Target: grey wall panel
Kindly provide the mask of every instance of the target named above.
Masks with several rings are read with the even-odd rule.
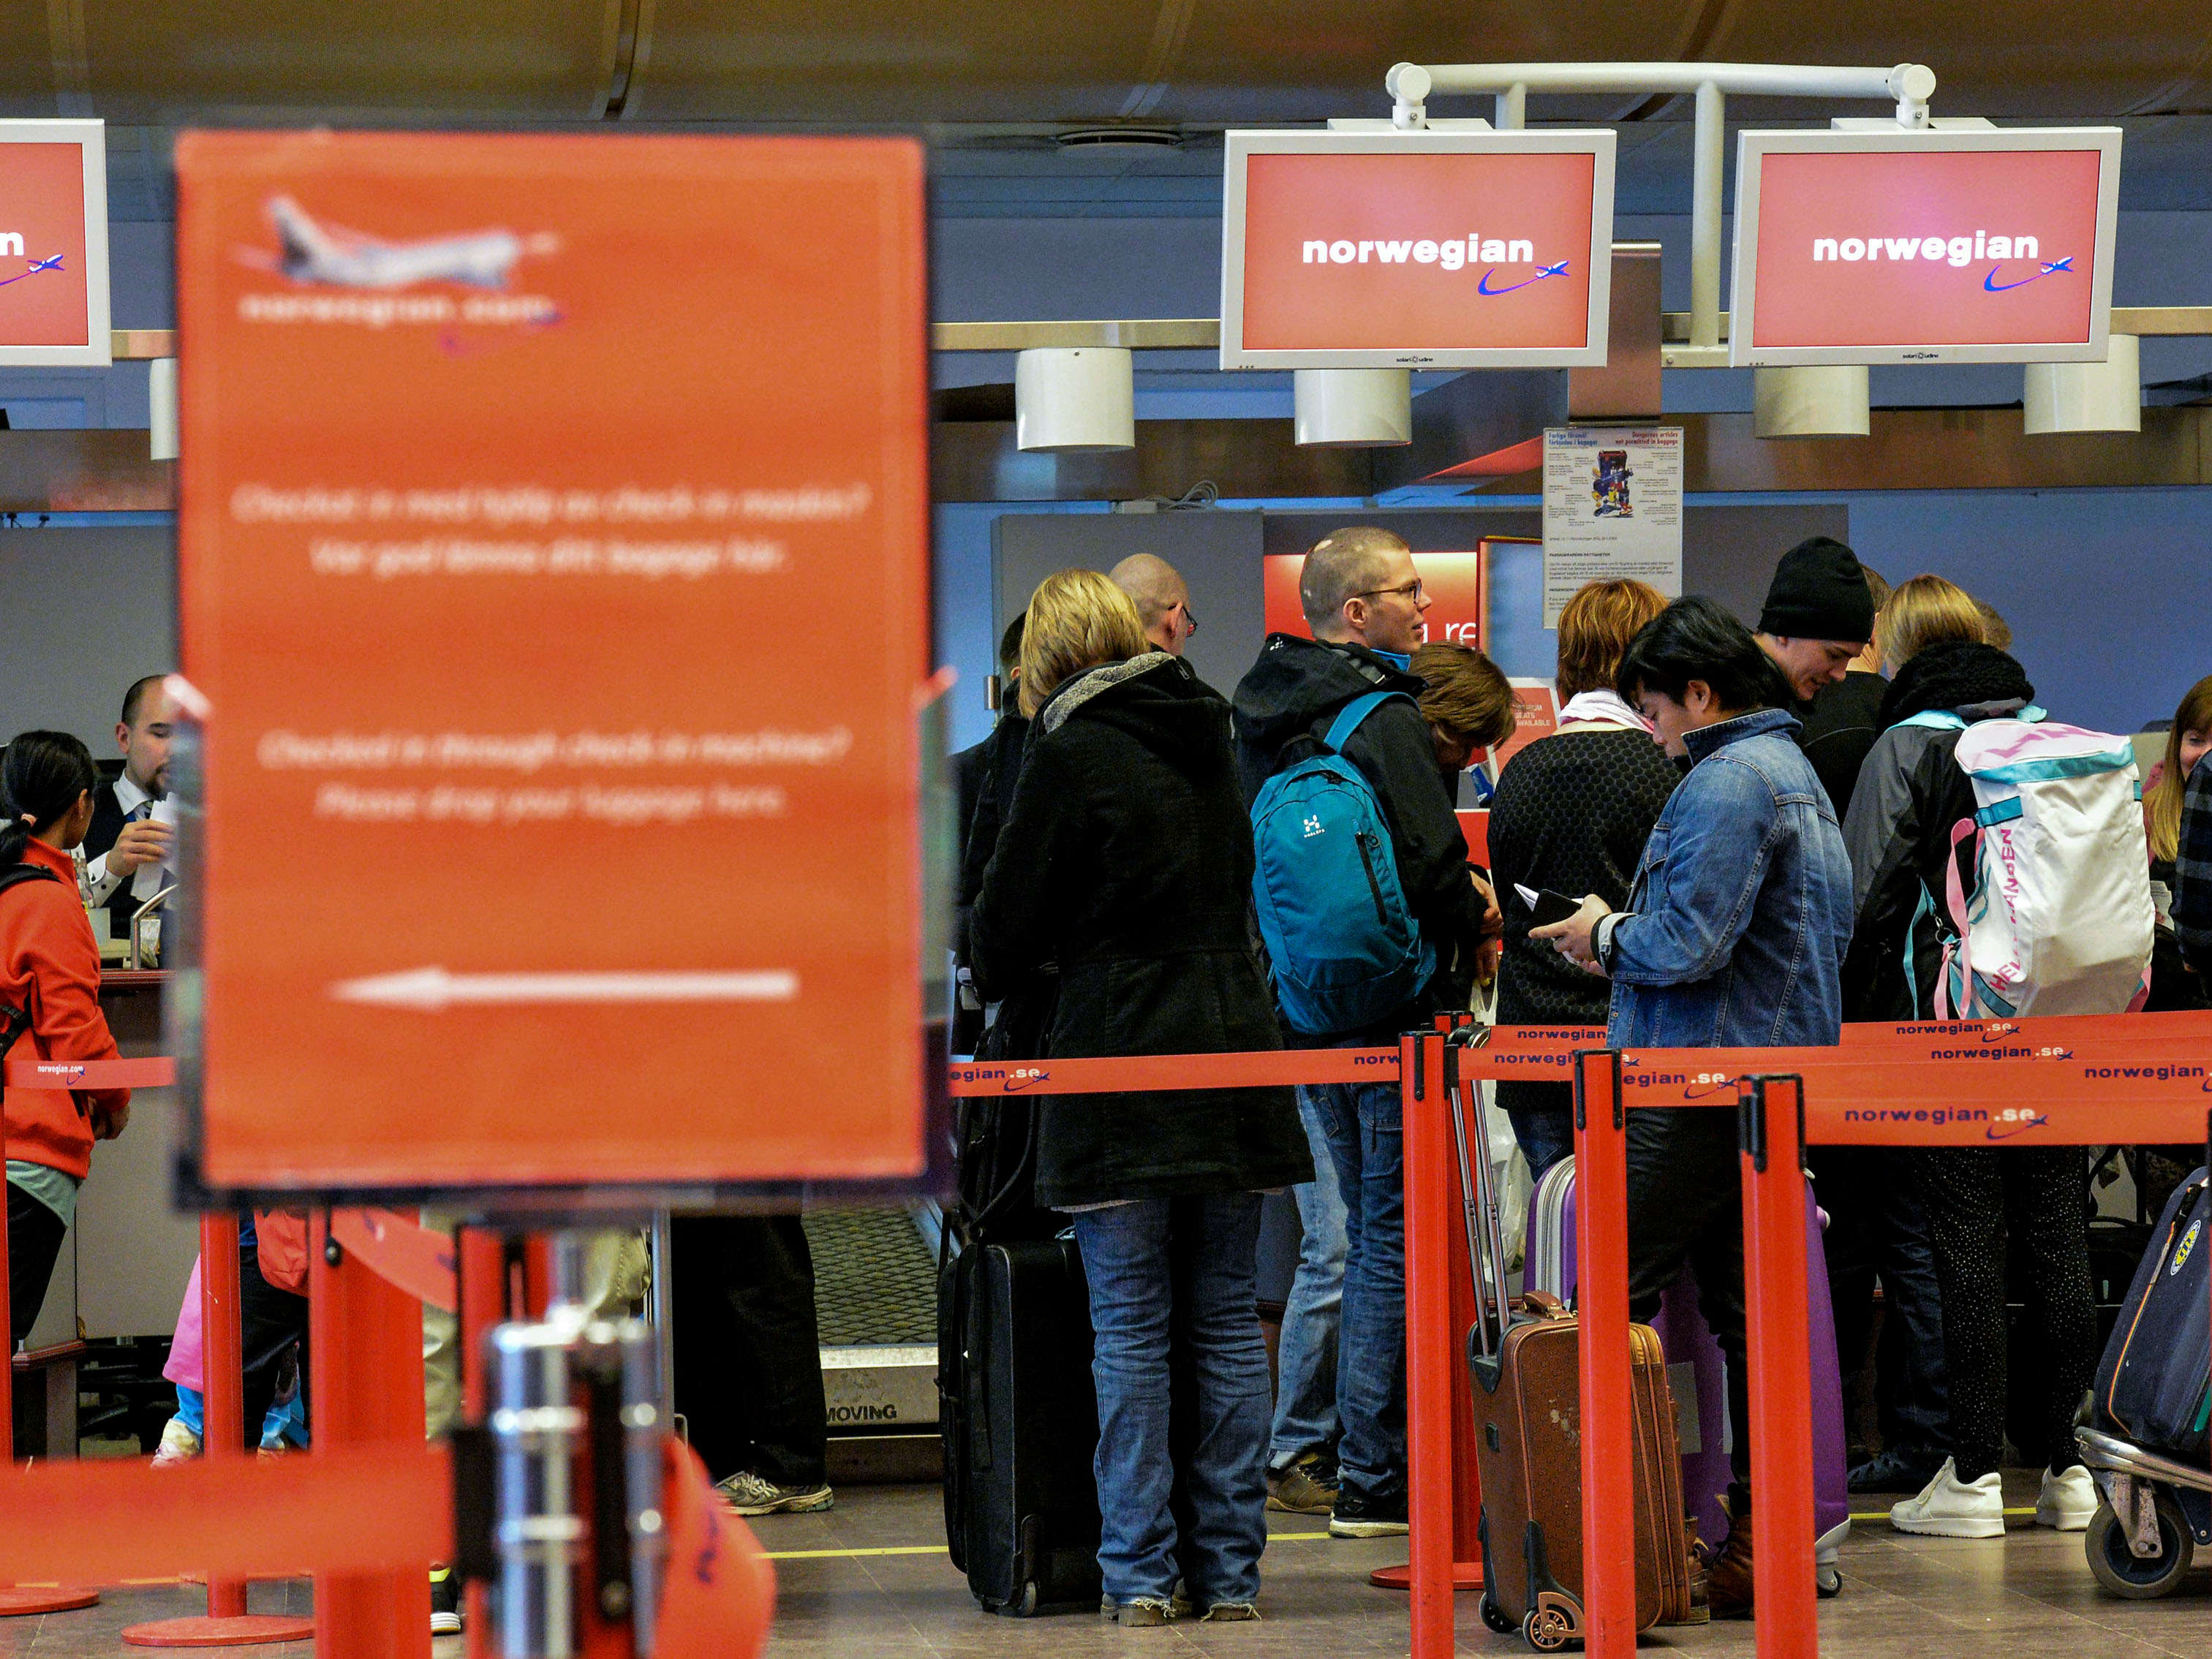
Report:
[[[1017,615],[1042,578],[1062,568],[1085,568],[1104,572],[1133,553],[1151,553],[1169,562],[1184,576],[1200,627],[1187,647],[1187,658],[1200,676],[1226,698],[1251,664],[1264,629],[1261,579],[1262,515],[1258,512],[1209,510],[1168,514],[1008,514],[996,521],[994,540],[994,630]]]
[[[113,732],[124,692],[137,677],[176,667],[174,530],[165,526],[0,531],[0,623],[6,629],[7,649],[0,654],[0,744],[17,732],[36,727],[76,732],[101,760],[116,756]]]

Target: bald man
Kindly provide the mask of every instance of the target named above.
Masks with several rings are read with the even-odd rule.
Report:
[[[1109,579],[1131,598],[1136,607],[1147,639],[1160,650],[1181,657],[1197,625],[1190,607],[1188,585],[1173,566],[1156,556],[1140,552],[1122,560],[1109,573]]]

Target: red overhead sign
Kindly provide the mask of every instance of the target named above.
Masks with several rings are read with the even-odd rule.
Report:
[[[110,362],[104,126],[99,120],[0,121],[0,366],[104,367]]]
[[[1746,133],[1741,137],[1731,361],[1749,364],[2100,360],[2106,352],[2120,135],[2117,130]]]
[[[1613,139],[1609,133],[1231,133],[1226,155],[1222,363],[1224,368],[1588,366],[1604,362],[1610,273]]]
[[[178,143],[179,323],[182,331],[181,631],[185,674],[206,695],[199,1157],[210,1187],[296,1190],[776,1181],[914,1175],[923,1160],[916,705],[927,640],[924,214],[921,148],[906,141],[647,137],[193,133]]]

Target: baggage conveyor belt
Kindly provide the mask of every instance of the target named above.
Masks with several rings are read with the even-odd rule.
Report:
[[[829,1416],[833,1479],[934,1478],[939,1403],[936,1390],[936,1255],[928,1236],[935,1218],[899,1208],[811,1211],[802,1218],[814,1261],[821,1359]]]

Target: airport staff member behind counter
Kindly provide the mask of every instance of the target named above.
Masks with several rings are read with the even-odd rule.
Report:
[[[83,842],[88,904],[109,913],[108,938],[127,939],[134,913],[173,880],[174,832],[166,813],[173,714],[161,675],[150,675],[135,681],[125,693],[115,736],[125,762],[123,774],[94,791],[94,819]],[[167,938],[167,912],[163,911],[164,945]]]

